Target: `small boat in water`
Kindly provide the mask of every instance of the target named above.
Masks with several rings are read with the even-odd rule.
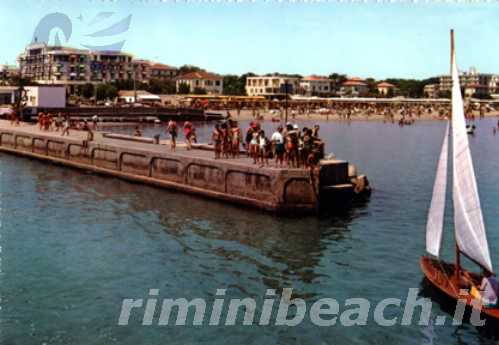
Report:
[[[499,309],[497,305],[497,300],[493,301],[489,298],[496,295],[494,274],[490,256],[486,233],[469,144],[464,114],[462,97],[460,92],[458,72],[455,60],[453,32],[451,30],[451,72],[453,84],[452,89],[452,116],[447,126],[438,164],[437,170],[426,230],[426,250],[431,256],[423,256],[420,260],[421,269],[430,283],[451,298],[455,300],[462,299],[469,306],[494,319],[499,320]],[[452,196],[453,202],[456,254],[455,263],[445,262],[439,258],[443,230],[448,166],[448,145],[450,128],[452,128]],[[469,259],[482,269],[482,273],[473,273],[461,267],[461,255]]]

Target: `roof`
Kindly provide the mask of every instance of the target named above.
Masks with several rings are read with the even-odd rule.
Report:
[[[182,75],[178,77],[177,76],[177,80],[202,80],[200,79],[207,80],[223,80],[223,77],[219,75],[208,72],[200,71],[196,71],[198,72],[193,72]]]
[[[301,79],[304,81],[332,81],[328,78],[323,76],[311,75]]]
[[[135,95],[135,91],[131,90],[123,90],[118,92],[119,97],[134,97]],[[136,92],[137,96],[140,96],[153,95],[153,94],[147,91],[143,90],[137,90]]]
[[[0,92],[12,92],[18,90],[18,87],[16,86],[0,86]]]
[[[152,63],[151,66],[151,68],[165,70],[176,70],[177,68],[175,67],[160,63]]]
[[[364,86],[368,85],[361,79],[356,77],[348,79],[341,85],[346,86]]]
[[[472,88],[479,89],[477,88],[486,89],[490,88],[490,87],[486,85],[474,84],[469,84],[464,86],[466,87],[464,88]]]
[[[395,88],[395,85],[392,84],[387,82],[382,82],[378,84],[377,83],[377,87],[382,88]]]

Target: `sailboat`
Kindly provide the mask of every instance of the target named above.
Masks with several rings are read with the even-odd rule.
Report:
[[[480,297],[468,292],[472,287],[479,287],[484,276],[494,275],[489,250],[480,202],[467,133],[454,48],[454,33],[451,29],[451,58],[452,92],[452,117],[447,125],[439,159],[428,217],[426,237],[426,249],[430,256],[422,256],[420,260],[421,269],[430,283],[453,299],[465,300],[468,305],[493,318],[499,319],[499,307],[482,307],[479,301]],[[451,133],[452,147],[452,197],[453,201],[456,253],[455,263],[449,263],[439,259],[444,220],[449,149],[449,133]],[[461,266],[461,255],[478,265],[482,270],[484,274],[479,274],[468,271]]]

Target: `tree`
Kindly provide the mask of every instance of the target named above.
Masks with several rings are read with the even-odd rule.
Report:
[[[178,75],[181,75],[189,73],[201,71],[205,71],[205,70],[197,66],[191,65],[182,65],[178,70]]]
[[[146,90],[154,94],[174,94],[176,90],[176,86],[174,81],[172,80],[167,80],[151,79],[149,83],[146,87]]]
[[[334,89],[338,89],[347,79],[346,75],[342,74],[334,73],[331,74],[327,77],[332,80],[333,84]]]
[[[246,77],[243,78],[236,75],[225,75],[223,81],[223,94],[226,95],[246,95],[245,88]]]
[[[368,96],[376,97],[374,96],[378,95],[378,92],[376,82],[374,78],[367,78],[365,81],[366,85],[367,83],[368,91]]]
[[[94,85],[90,83],[85,83],[87,84],[83,85],[82,92],[82,96],[85,98],[89,99],[93,97],[94,95]]]
[[[190,87],[190,85],[186,83],[180,83],[178,87],[178,94],[189,94],[191,92]]]
[[[114,100],[118,95],[118,90],[116,86],[112,84],[108,84],[106,92],[106,97],[110,100]]]
[[[106,99],[107,95],[107,88],[106,84],[99,84],[97,87],[96,92],[96,96],[97,100],[102,100]]]

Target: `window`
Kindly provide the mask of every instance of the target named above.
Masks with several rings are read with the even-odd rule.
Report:
[[[218,86],[220,86],[220,82],[218,79],[216,82],[215,80],[215,85]]]

